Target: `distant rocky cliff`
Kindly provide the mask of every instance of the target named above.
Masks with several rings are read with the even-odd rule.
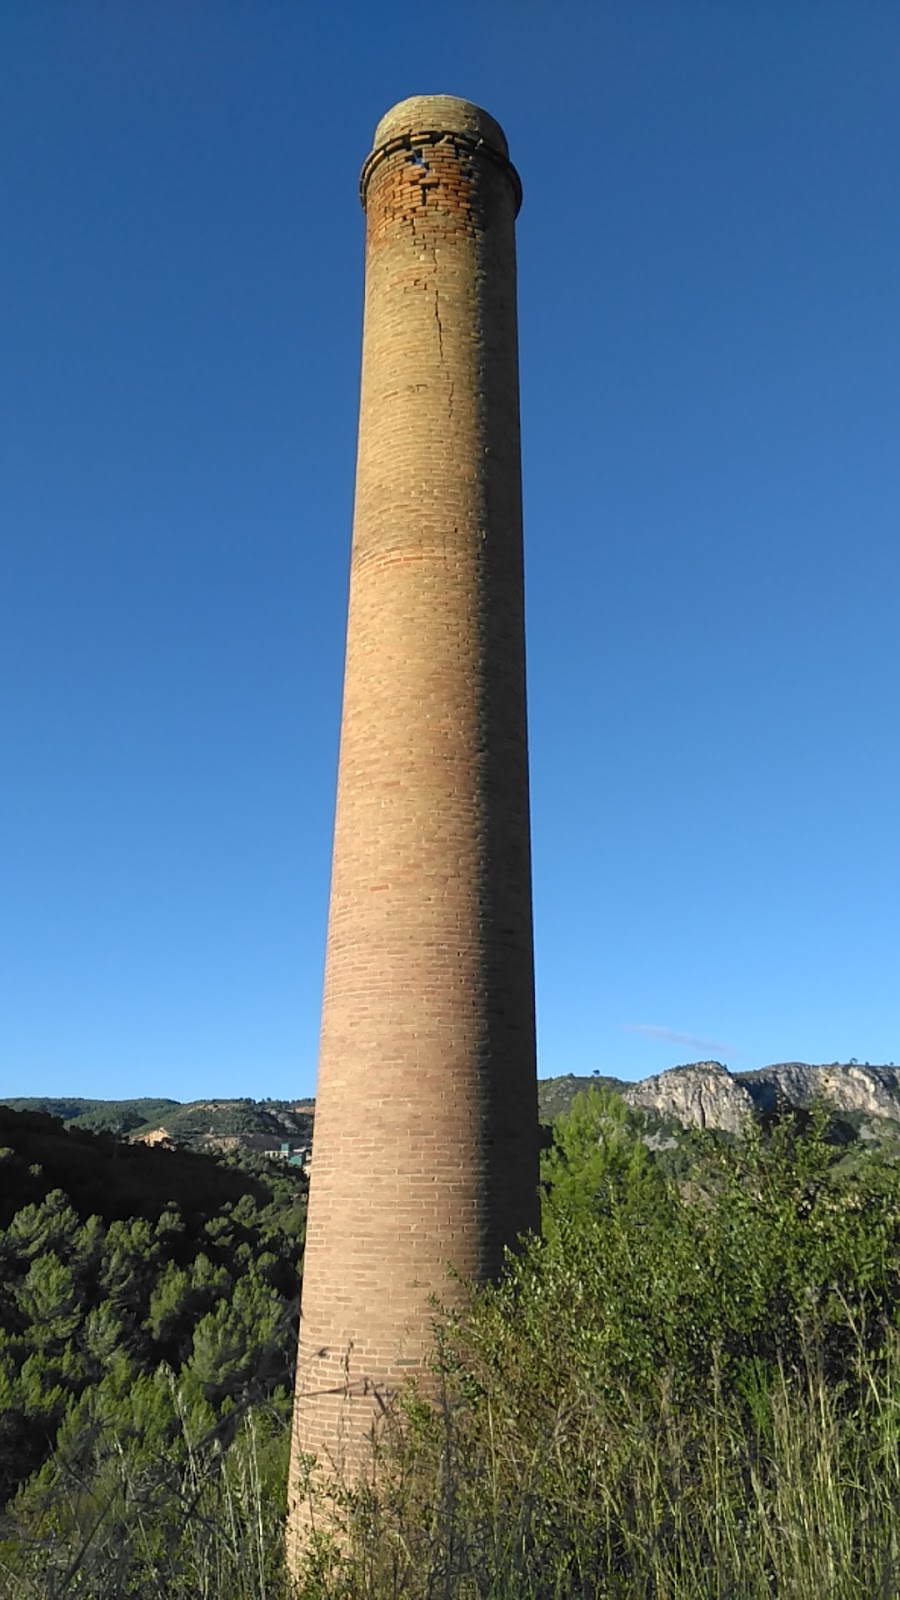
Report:
[[[753,1115],[777,1109],[808,1109],[820,1100],[839,1113],[854,1114],[900,1124],[900,1068],[890,1065],[780,1063],[752,1072],[731,1073],[719,1062],[701,1062],[677,1067],[633,1085],[623,1085],[621,1092],[630,1105],[689,1126],[739,1133]]]
[[[678,1067],[625,1088],[622,1094],[627,1103],[641,1110],[649,1111],[687,1127],[711,1128],[738,1134],[753,1117],[754,1102],[748,1090],[732,1076],[726,1068],[717,1062],[703,1062]]]
[[[900,1069],[892,1065],[861,1065],[857,1063],[818,1065],[790,1062],[767,1067],[755,1072],[735,1074],[735,1080],[746,1088],[759,1110],[769,1109],[781,1100],[798,1107],[809,1107],[818,1099],[824,1100],[836,1110],[868,1114],[900,1122]]]

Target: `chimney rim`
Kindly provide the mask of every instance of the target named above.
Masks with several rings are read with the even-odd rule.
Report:
[[[400,150],[416,150],[446,139],[483,156],[505,172],[512,186],[514,197],[514,214],[518,215],[522,200],[522,186],[518,173],[509,158],[507,141],[500,126],[492,116],[473,103],[453,96],[435,95],[410,97],[397,103],[376,125],[372,149],[365,161],[360,175],[359,190],[362,207],[366,211],[368,183],[374,170],[384,159]]]
[[[509,159],[508,142],[501,126],[487,111],[467,99],[446,94],[408,96],[392,106],[377,123],[373,138],[373,151],[401,136],[437,132],[455,134],[482,142],[503,158]]]

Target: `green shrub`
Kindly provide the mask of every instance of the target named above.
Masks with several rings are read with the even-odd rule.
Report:
[[[900,1405],[900,1339],[896,1325],[900,1197],[897,1172],[874,1159],[847,1178],[821,1116],[802,1132],[790,1121],[738,1142],[699,1137],[670,1169],[643,1143],[640,1127],[613,1098],[593,1092],[561,1120],[545,1166],[544,1234],[510,1262],[503,1283],[472,1295],[465,1313],[440,1318],[437,1409],[408,1395],[384,1430],[378,1494],[343,1496],[354,1537],[325,1571],[310,1572],[307,1594],[483,1600],[607,1597],[611,1600],[770,1600],[863,1600],[900,1594],[896,1516],[900,1487],[896,1431]]]

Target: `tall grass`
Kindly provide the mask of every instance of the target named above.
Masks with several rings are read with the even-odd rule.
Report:
[[[893,1334],[876,1356],[860,1345],[856,1381],[837,1388],[827,1382],[820,1347],[811,1339],[801,1371],[775,1370],[771,1383],[755,1396],[755,1420],[748,1424],[748,1407],[721,1390],[708,1406],[687,1410],[663,1375],[652,1396],[607,1402],[579,1385],[536,1427],[534,1417],[519,1429],[503,1393],[485,1393],[473,1404],[447,1394],[437,1413],[409,1400],[383,1439],[378,1492],[343,1497],[352,1533],[350,1548],[317,1562],[300,1589],[306,1600],[593,1600],[879,1600],[900,1595],[900,1338]]]
[[[219,1427],[198,1438],[183,1415],[181,1436],[169,1456],[156,1460],[144,1458],[111,1428],[76,1454],[58,1454],[27,1494],[20,1496],[0,1526],[0,1595],[5,1600],[121,1600],[134,1595],[146,1600],[284,1600],[287,1590],[283,1553],[284,1496],[286,1487],[288,1435],[284,1417],[263,1407],[251,1409],[225,1434]]]
[[[868,1158],[848,1172],[822,1114],[805,1127],[790,1121],[732,1144],[706,1140],[680,1149],[674,1169],[655,1163],[620,1102],[598,1095],[584,1097],[558,1125],[548,1164],[543,1237],[509,1265],[505,1282],[474,1295],[466,1313],[445,1320],[438,1342],[439,1407],[407,1396],[383,1430],[375,1491],[343,1496],[331,1486],[348,1524],[343,1549],[311,1566],[302,1588],[306,1600],[769,1600],[881,1600],[900,1595],[900,1318],[900,1175],[892,1162]]]
[[[253,1422],[218,1457],[194,1448],[178,1482],[161,1471],[136,1479],[125,1456],[112,1452],[103,1485],[58,1481],[44,1519],[2,1544],[0,1591],[5,1600],[113,1600],[138,1594],[145,1600],[428,1600],[772,1600],[890,1600],[900,1594],[900,1337],[893,1335],[876,1356],[860,1347],[857,1381],[839,1390],[828,1384],[814,1341],[801,1373],[780,1372],[755,1401],[755,1421],[748,1428],[745,1408],[723,1394],[704,1411],[685,1409],[663,1376],[653,1396],[606,1405],[597,1393],[576,1386],[556,1409],[516,1429],[507,1394],[494,1392],[467,1399],[448,1388],[436,1409],[409,1395],[381,1433],[377,1495],[332,1487],[348,1520],[349,1544],[322,1548],[294,1592],[282,1567],[285,1436],[261,1441]]]

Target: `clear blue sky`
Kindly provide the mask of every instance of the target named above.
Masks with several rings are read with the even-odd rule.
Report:
[[[377,118],[407,94],[449,91],[480,102],[502,122],[525,187],[518,248],[540,1071],[646,1073],[711,1054],[740,1069],[786,1058],[900,1060],[898,997],[898,580],[900,576],[900,8],[891,0],[484,1],[416,9],[285,0],[8,0],[0,6],[0,539],[0,1093],[289,1096],[313,1090],[327,897],[354,461],[363,253],[357,178]]]

